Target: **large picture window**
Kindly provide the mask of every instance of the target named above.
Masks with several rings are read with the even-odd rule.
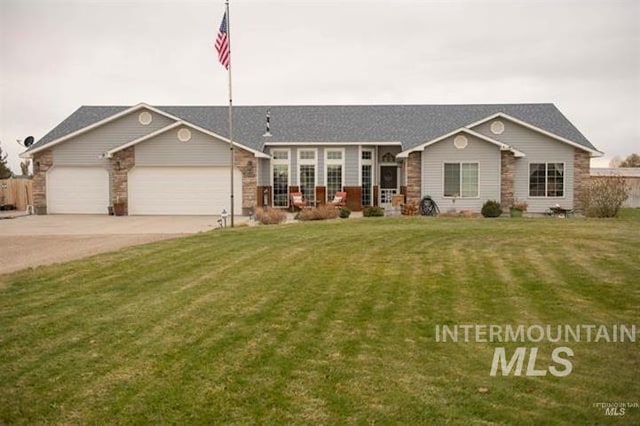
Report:
[[[342,191],[343,181],[344,159],[344,149],[328,149],[324,152],[326,156],[325,161],[326,180],[327,194],[327,200],[332,200],[334,197],[336,192]]]
[[[529,197],[564,197],[564,163],[530,163],[529,168]]]
[[[479,196],[478,163],[444,163],[444,190],[443,196],[448,197],[475,198]]]
[[[273,207],[288,207],[289,201],[288,189],[289,183],[289,150],[274,150],[272,153],[272,175],[273,197]]]

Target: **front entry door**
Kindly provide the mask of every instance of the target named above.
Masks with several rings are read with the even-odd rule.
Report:
[[[391,204],[393,195],[395,195],[398,191],[398,167],[394,165],[392,166],[380,166],[380,204],[383,206]]]

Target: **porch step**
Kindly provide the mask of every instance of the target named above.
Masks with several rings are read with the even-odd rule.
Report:
[[[391,205],[386,205],[384,209],[385,211],[385,216],[401,216],[401,207],[399,206],[394,207]]]

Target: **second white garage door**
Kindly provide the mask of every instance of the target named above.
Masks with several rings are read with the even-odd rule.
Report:
[[[230,177],[229,168],[223,167],[136,167],[128,173],[128,197],[129,201],[128,214],[133,215],[218,215],[223,209],[230,210]],[[242,214],[242,176],[240,171],[236,169],[234,175],[234,207],[236,216]]]

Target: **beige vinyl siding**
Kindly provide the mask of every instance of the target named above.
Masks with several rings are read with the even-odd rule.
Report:
[[[450,209],[480,211],[483,203],[489,199],[500,200],[500,147],[469,135],[465,135],[469,141],[465,149],[457,149],[453,143],[455,135],[425,148],[422,154],[422,196],[430,195],[436,202],[443,213]],[[445,163],[460,163],[478,163],[478,198],[457,198],[454,203],[452,199],[444,196],[444,177],[443,172]]]
[[[146,126],[137,121],[142,110],[138,110],[120,118],[63,142],[53,147],[53,164],[58,165],[71,166],[75,165],[88,166],[102,165],[107,168],[108,160],[99,157],[106,151],[112,149],[169,125],[173,120],[153,112],[149,111],[152,116],[152,122]]]
[[[317,182],[316,185],[319,186],[326,186],[325,179],[325,147],[318,147],[318,158],[317,156],[318,164]]]
[[[557,204],[564,208],[573,208],[573,184],[574,148],[568,144],[549,137],[520,125],[502,118],[498,119],[504,124],[504,130],[502,134],[497,135],[491,132],[490,127],[493,120],[477,126],[473,130],[505,143],[525,153],[525,157],[515,159],[515,196],[520,200],[527,200],[529,213],[544,213],[548,208]],[[564,163],[564,197],[529,197],[529,167],[530,163]]]
[[[181,142],[176,135],[183,126],[179,126],[140,143],[135,146],[135,161],[137,166],[229,166],[230,161],[229,144],[225,142],[191,128],[187,128],[191,131],[191,139],[186,142]]]
[[[258,179],[257,186],[267,186],[271,185],[270,180],[270,160],[268,159],[261,158],[257,161],[259,161],[258,172]]]
[[[345,169],[344,171],[345,181],[343,182],[343,186],[359,186],[359,146],[346,146],[345,153],[344,165]]]

